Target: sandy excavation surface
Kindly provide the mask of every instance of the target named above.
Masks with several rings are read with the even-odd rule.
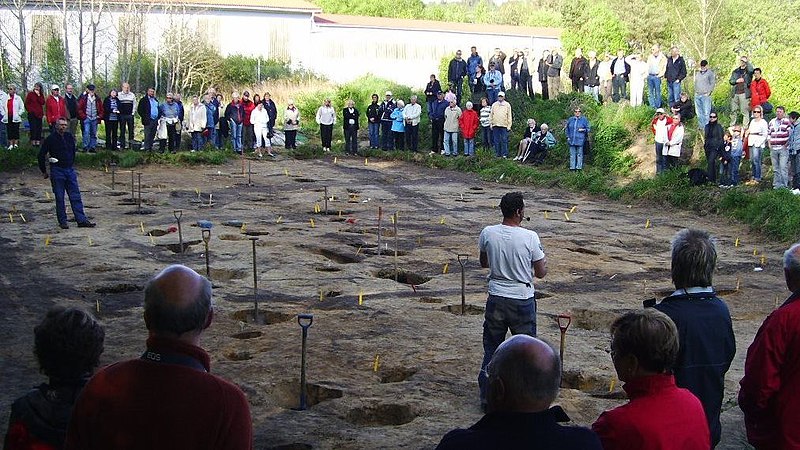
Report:
[[[211,220],[210,265],[218,314],[203,343],[212,355],[212,371],[240,385],[251,403],[256,449],[324,449],[433,448],[447,430],[471,425],[480,418],[476,378],[482,356],[481,332],[486,290],[485,271],[478,266],[477,237],[483,226],[500,222],[499,198],[513,187],[475,179],[474,175],[434,170],[411,164],[339,157],[335,164],[332,156],[322,160],[252,161],[250,186],[238,160],[217,168],[142,167],[142,211],[131,199],[131,171],[118,171],[113,191],[110,172],[81,170],[80,180],[88,213],[98,228],[58,230],[48,184],[35,170],[4,175],[0,183],[0,249],[3,255],[0,283],[0,378],[5,386],[0,397],[0,433],[5,433],[10,402],[41,380],[32,353],[32,328],[52,304],[78,305],[98,313],[108,332],[102,364],[140,356],[146,335],[142,318],[142,289],[147,279],[168,264],[181,263],[205,273],[205,252],[197,220]],[[641,307],[641,300],[670,293],[669,240],[678,229],[688,226],[714,230],[720,256],[714,283],[731,308],[737,340],[737,354],[726,382],[722,449],[743,448],[742,415],[735,403],[746,350],[763,318],[786,296],[780,260],[785,245],[771,242],[721,218],[602,200],[567,192],[523,187],[531,220],[524,225],[539,232],[549,260],[549,275],[537,283],[539,335],[559,347],[558,313],[570,313],[573,320],[566,337],[564,388],[558,401],[578,425],[590,425],[601,412],[624,401],[608,353],[608,324],[622,311]],[[308,338],[309,410],[298,412],[301,335],[296,314],[314,314]],[[252,237],[256,237],[259,321],[253,319]],[[457,254],[466,254],[466,314],[461,316],[461,274]],[[164,233],[177,224],[173,211],[180,210],[185,253],[180,253],[178,233]],[[382,208],[380,248],[378,244],[378,207]],[[396,237],[391,215],[398,212]],[[399,281],[394,280],[395,263],[400,268]],[[325,214],[324,187],[329,197]]]

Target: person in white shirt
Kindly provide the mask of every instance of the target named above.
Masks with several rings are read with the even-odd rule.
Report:
[[[745,183],[747,185],[756,185],[761,181],[762,173],[762,153],[769,136],[769,127],[768,123],[763,117],[763,108],[759,105],[752,110],[753,118],[750,120],[748,128],[745,134],[749,147],[749,156],[752,166],[752,179]]]
[[[268,111],[264,107],[263,103],[259,102],[251,114],[251,122],[254,126],[255,142],[255,148],[254,153],[256,153],[259,159],[263,157],[263,149],[266,148],[269,156],[274,158],[275,156],[271,149],[271,136],[269,128],[269,124],[270,120]]]
[[[661,79],[665,76],[667,57],[662,53],[659,45],[655,44],[652,48],[652,51],[647,60],[647,68],[648,102],[651,108],[660,108],[662,104],[661,87]]]
[[[625,58],[630,67],[629,81],[630,85],[630,105],[635,107],[643,104],[643,95],[646,81],[648,74],[648,64],[641,60],[639,54],[635,54]]]
[[[503,219],[500,224],[485,227],[480,234],[479,245],[481,267],[489,269],[488,282],[488,296],[483,331],[484,357],[478,379],[479,383],[481,406],[486,404],[488,384],[485,369],[498,346],[505,340],[506,333],[510,329],[512,334],[525,334],[536,337],[536,308],[534,282],[534,277],[543,278],[547,273],[546,258],[538,234],[521,226],[524,216],[524,198],[521,192],[510,192],[503,196],[500,203]]]
[[[667,141],[664,146],[663,150],[663,154],[665,157],[665,169],[671,169],[678,166],[682,150],[682,145],[685,133],[684,127],[681,121],[681,114],[674,114],[671,124],[667,128]]]
[[[189,117],[189,129],[191,133],[192,141],[191,153],[201,149],[204,143],[203,132],[205,131],[207,119],[207,110],[205,105],[200,102],[198,96],[193,96]]]
[[[611,56],[609,53],[605,53],[604,59],[599,63],[598,70],[598,76],[600,84],[600,93],[602,97],[602,101],[606,104],[611,102],[612,98],[612,85]]]
[[[665,159],[663,151],[665,144],[669,141],[668,136],[668,126],[672,124],[672,118],[666,115],[664,108],[658,108],[656,111],[656,115],[651,123],[651,128],[654,134],[656,161],[656,174],[659,175],[663,173],[666,167],[665,163]]]
[[[418,151],[418,144],[419,140],[418,135],[418,128],[422,111],[421,105],[417,103],[418,99],[416,95],[412,95],[410,98],[410,102],[403,110],[403,116],[405,123],[405,135],[407,142],[407,146],[411,151],[416,152]]]
[[[325,99],[323,105],[318,108],[316,115],[316,121],[320,126],[320,132],[323,151],[327,152],[330,151],[332,139],[333,126],[336,122],[336,114],[334,109],[331,105],[331,99]]]

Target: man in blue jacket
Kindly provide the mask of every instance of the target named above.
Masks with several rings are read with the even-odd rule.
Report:
[[[471,50],[471,54],[467,60],[467,73],[469,80],[468,84],[472,93],[474,93],[474,88],[473,81],[476,75],[478,66],[483,65],[482,57],[478,53],[476,47],[472,46],[470,50]]]
[[[468,67],[466,62],[462,58],[462,54],[460,50],[458,50],[454,58],[450,62],[448,68],[448,82],[452,85],[453,90],[457,97],[457,104],[460,105],[462,94],[464,77],[468,75]]]
[[[711,449],[719,443],[721,434],[720,414],[724,391],[724,379],[733,359],[736,349],[731,317],[727,305],[716,294],[712,284],[712,276],[716,265],[717,255],[714,243],[709,233],[701,230],[683,229],[677,233],[672,242],[671,271],[675,292],[653,307],[669,316],[676,324],[679,333],[680,349],[674,371],[677,386],[690,390],[701,402],[705,411],[711,434]],[[645,306],[652,306],[646,302]]]
[[[64,118],[59,118],[56,122],[56,132],[49,135],[45,140],[38,154],[38,165],[45,179],[50,178],[52,187],[55,197],[56,210],[59,227],[63,229],[68,229],[67,218],[64,199],[65,190],[68,195],[70,202],[78,227],[93,227],[97,225],[89,221],[84,212],[76,173],[73,168],[76,151],[76,144],[73,134],[67,133],[68,121]],[[49,154],[50,176],[46,171],[45,158]]]
[[[429,112],[431,123],[431,150],[430,155],[433,155],[442,151],[443,146],[444,126],[444,117],[445,111],[448,106],[448,102],[444,100],[444,93],[440,91],[437,94],[437,99],[433,104],[433,110]]]
[[[583,166],[584,148],[590,128],[589,120],[583,115],[580,107],[576,107],[574,111],[574,115],[568,119],[566,127],[566,135],[570,153],[570,171],[582,170]]]

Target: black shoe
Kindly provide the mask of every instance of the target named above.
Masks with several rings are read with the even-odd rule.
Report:
[[[69,225],[65,222],[61,222],[63,223],[59,223],[59,227],[62,229],[69,229]]]
[[[79,222],[78,225],[79,228],[92,228],[96,227],[96,223],[90,222],[91,221],[86,221],[84,222]]]

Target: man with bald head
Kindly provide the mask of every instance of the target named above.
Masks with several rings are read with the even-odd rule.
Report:
[[[252,446],[252,426],[248,402],[241,390],[230,382],[210,373],[210,357],[199,345],[201,335],[211,324],[213,316],[211,282],[185,266],[172,265],[156,275],[145,287],[144,320],[149,333],[145,351],[140,358],[113,364],[98,372],[89,382],[76,404],[68,432],[65,448],[78,450],[105,449],[212,449],[249,450]]]
[[[601,450],[601,444],[596,434],[587,428],[562,426],[557,423],[570,420],[561,407],[551,405],[558,395],[561,378],[560,358],[552,347],[539,339],[526,335],[515,335],[501,344],[495,352],[487,369],[488,374],[487,413],[479,422],[467,429],[456,429],[446,434],[438,445],[437,450],[504,449],[528,448],[533,449],[562,449]]]
[[[784,253],[784,272],[786,284],[791,294],[785,302],[765,319],[748,350],[738,400],[739,406],[744,413],[748,441],[757,449],[787,449],[800,447],[800,429],[798,421],[800,414],[800,243],[796,243]]]

